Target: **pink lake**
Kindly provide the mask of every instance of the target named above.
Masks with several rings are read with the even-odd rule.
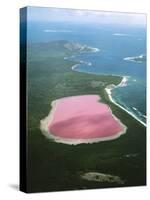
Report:
[[[110,139],[118,137],[125,132],[125,126],[112,114],[111,110],[107,104],[100,102],[100,97],[97,95],[84,95],[80,96],[76,96],[68,97],[57,100],[53,103],[53,108],[50,114],[51,116],[47,126],[49,133],[57,137],[65,139],[81,140],[92,139]]]

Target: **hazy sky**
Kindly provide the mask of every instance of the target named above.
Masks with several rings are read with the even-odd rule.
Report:
[[[91,23],[110,24],[119,24],[138,25],[145,25],[146,23],[146,15],[144,14],[127,13],[111,12],[96,11],[82,10],[66,9],[50,8],[30,7],[28,7],[28,20],[35,21],[65,21],[83,23],[88,23],[93,22]]]

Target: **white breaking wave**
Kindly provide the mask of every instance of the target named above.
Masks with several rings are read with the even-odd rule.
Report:
[[[135,110],[138,114],[138,115],[146,119],[146,115],[142,114],[137,108],[133,107],[132,106],[133,110]]]
[[[137,110],[137,108],[133,107],[132,107],[136,112]]]
[[[129,76],[124,76],[120,84],[119,83],[117,87],[126,87],[127,86],[127,82],[129,78]]]
[[[65,30],[61,29],[63,30],[59,29],[61,30],[55,29],[46,29],[42,31],[49,33],[48,32],[54,33],[61,32],[66,33],[64,32],[68,33],[66,32],[73,32],[70,30]]]
[[[80,64],[76,64],[72,66],[72,70],[75,70],[78,66],[79,68]]]

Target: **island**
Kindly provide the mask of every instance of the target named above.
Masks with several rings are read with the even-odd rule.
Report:
[[[128,57],[124,58],[124,60],[129,61],[131,61],[139,63],[146,62],[146,55],[142,54],[141,55],[132,57]]]
[[[110,75],[99,75],[79,72],[72,69],[73,66],[81,62],[69,59],[64,59],[65,57],[69,58],[74,55],[82,52],[95,53],[91,48],[83,47],[87,44],[73,45],[75,42],[64,40],[57,40],[55,41],[29,44],[27,48],[28,66],[27,74],[28,78],[27,88],[28,92],[28,108],[27,113],[28,135],[27,139],[28,149],[28,160],[27,164],[28,172],[27,177],[29,191],[33,192],[38,191],[52,191],[87,188],[97,188],[108,187],[145,185],[146,179],[145,169],[146,135],[146,127],[134,118],[110,99],[110,94],[113,88],[118,85],[123,86],[126,82],[125,77]],[[82,99],[90,97],[90,104],[88,107],[88,100],[83,107],[83,114],[87,108],[87,120],[91,113],[95,115],[96,110],[98,115],[101,115],[99,108],[104,107],[107,112],[109,117],[118,126],[117,131],[113,132],[109,132],[107,136],[110,135],[119,136],[114,139],[87,143],[83,142],[76,145],[69,143],[56,142],[55,138],[48,137],[53,130],[55,135],[59,136],[60,130],[57,123],[58,117],[51,124],[51,118],[47,125],[48,131],[48,136],[41,128],[41,121],[50,115],[53,119],[54,114],[59,114],[60,110],[57,110],[57,102],[61,109],[63,104],[65,105],[65,111],[63,112],[68,118],[69,112],[73,112],[68,105],[69,110],[64,103],[71,103],[71,108],[74,109],[72,104],[75,99],[75,105],[78,105],[76,98]],[[93,118],[93,124],[97,125],[97,121],[102,123],[101,118]],[[82,122],[86,119],[80,114]],[[104,115],[106,119],[108,118],[105,111]],[[69,127],[67,127],[67,134],[69,134]],[[99,139],[105,138],[98,135]],[[75,130],[71,135],[75,136]],[[98,109],[93,109],[96,105]],[[89,139],[88,137],[84,138],[81,139]],[[80,106],[77,111],[82,108]],[[79,113],[75,113],[77,117]]]

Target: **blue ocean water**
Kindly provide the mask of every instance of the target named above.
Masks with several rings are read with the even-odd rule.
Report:
[[[81,72],[85,72],[97,74],[108,74],[119,75],[128,77],[127,86],[125,87],[119,87],[113,90],[112,95],[113,99],[122,106],[126,109],[131,112],[144,122],[146,121],[146,62],[141,63],[124,60],[124,58],[138,56],[142,54],[146,54],[146,28],[138,26],[116,25],[84,24],[80,24],[65,22],[54,22],[56,23],[48,22],[28,22],[28,43],[46,42],[54,40],[65,40],[82,43],[83,44],[100,49],[100,51],[91,53],[83,53],[75,56],[74,60],[80,60],[92,63],[92,65],[82,64],[78,66],[74,69]]]

